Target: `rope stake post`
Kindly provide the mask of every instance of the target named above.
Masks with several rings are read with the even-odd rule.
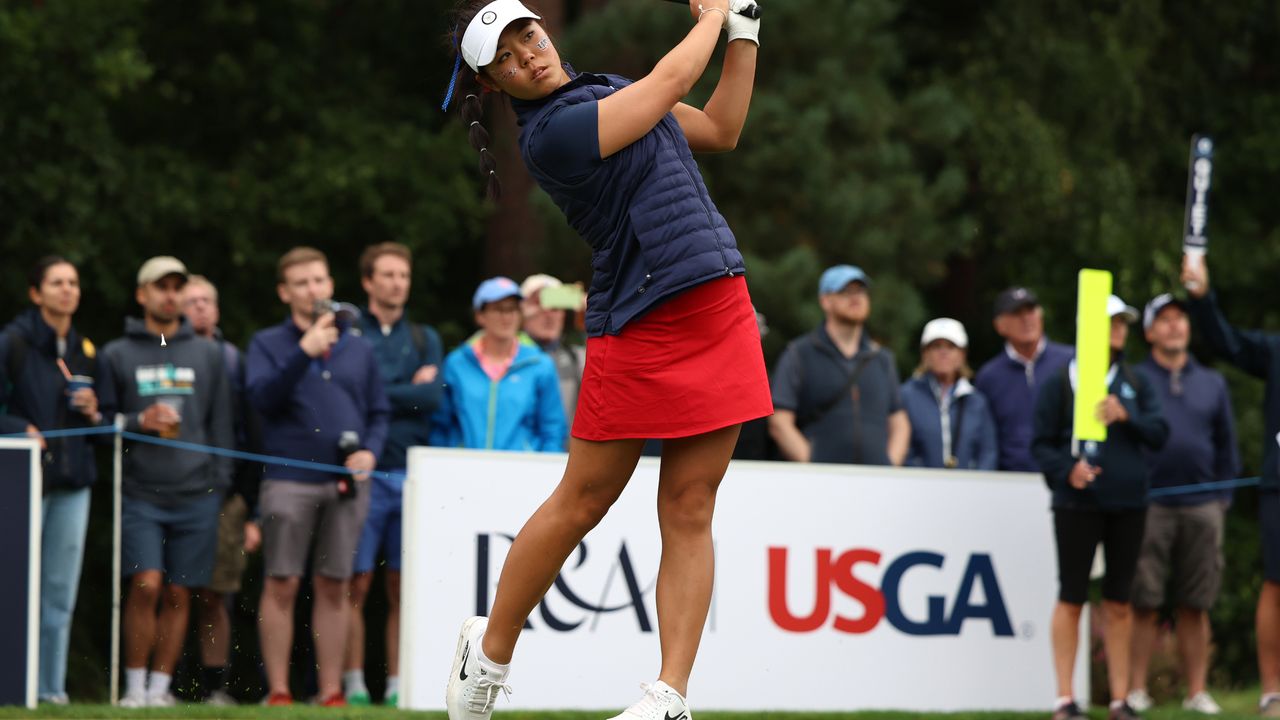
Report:
[[[112,706],[117,706],[119,699],[120,642],[121,638],[122,548],[122,472],[124,415],[116,414],[114,426],[91,429],[98,430],[109,430],[115,434],[113,445],[113,523],[112,588],[111,653],[109,701]]]

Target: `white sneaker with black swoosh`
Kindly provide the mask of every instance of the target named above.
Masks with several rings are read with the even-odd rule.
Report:
[[[504,683],[509,670],[481,662],[477,651],[487,625],[487,617],[473,617],[464,622],[458,642],[446,693],[446,704],[449,720],[487,720],[491,717],[499,691],[510,695],[510,688]]]
[[[664,682],[658,681],[653,684],[642,684],[641,687],[645,692],[644,696],[636,703],[610,720],[693,720],[685,698]]]

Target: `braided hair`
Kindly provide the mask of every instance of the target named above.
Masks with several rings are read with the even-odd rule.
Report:
[[[495,201],[501,196],[501,185],[496,171],[497,165],[496,158],[489,149],[490,136],[483,124],[483,94],[488,91],[479,85],[469,67],[462,63],[460,47],[462,35],[472,20],[491,0],[460,0],[452,12],[452,29],[445,39],[450,51],[457,54],[443,109],[447,110],[455,91],[465,93],[460,105],[461,120],[467,125],[468,142],[479,154],[478,168],[486,189],[486,196]],[[537,13],[537,9],[525,1],[525,6]]]

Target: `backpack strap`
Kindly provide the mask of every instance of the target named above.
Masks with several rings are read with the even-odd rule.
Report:
[[[860,352],[856,357],[855,364],[839,391],[819,405],[802,419],[798,419],[797,426],[801,428],[811,425],[822,419],[829,413],[847,396],[854,397],[855,403],[858,399],[853,395],[858,380],[863,371],[871,361],[881,356],[880,347],[877,343],[871,342],[866,352]]]
[[[408,322],[409,333],[419,359],[423,358],[427,344],[426,332],[422,326],[416,323]]]

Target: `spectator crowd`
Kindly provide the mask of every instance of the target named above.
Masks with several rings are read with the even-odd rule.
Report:
[[[262,549],[264,573],[257,630],[269,705],[291,705],[290,671],[296,601],[307,582],[318,705],[368,705],[365,608],[379,560],[385,569],[387,705],[397,704],[402,492],[407,450],[418,445],[559,453],[568,443],[586,353],[567,330],[586,304],[581,288],[544,274],[484,280],[472,295],[475,334],[447,353],[437,330],[408,316],[413,257],[402,244],[384,243],[367,248],[359,259],[364,305],[335,302],[328,258],[315,248],[294,247],[277,262],[277,295],[285,310],[283,322],[257,332],[243,352],[220,334],[217,287],[172,256],[151,257],[135,274],[139,317],[126,319],[123,335],[99,348],[73,327],[81,293],[77,268],[63,257],[42,258],[29,275],[29,306],[0,333],[0,433],[30,435],[43,446],[44,488],[38,697],[64,704],[69,633],[83,555],[98,436],[42,436],[43,432],[113,424],[158,438],[156,443],[126,442],[123,473],[124,707],[168,706],[176,702],[171,685],[195,607],[202,692],[210,704],[234,704],[227,687],[231,624],[227,607],[240,588],[248,554]],[[1079,626],[1098,545],[1107,559],[1102,591],[1111,718],[1129,718],[1152,705],[1146,680],[1161,607],[1173,606],[1189,710],[1209,714],[1220,711],[1207,690],[1211,612],[1221,586],[1224,520],[1232,491],[1198,485],[1236,478],[1239,466],[1232,407],[1224,378],[1187,352],[1193,324],[1219,356],[1266,381],[1267,439],[1280,432],[1280,336],[1236,329],[1226,320],[1201,264],[1183,268],[1189,296],[1159,295],[1139,310],[1111,297],[1111,355],[1106,398],[1095,410],[1108,432],[1105,443],[1077,443],[1071,428],[1077,377],[1073,347],[1051,341],[1044,332],[1044,311],[1031,288],[1013,287],[995,297],[992,323],[1005,347],[973,373],[965,325],[942,316],[923,326],[916,372],[901,382],[896,358],[866,331],[873,309],[873,279],[858,266],[836,265],[822,274],[816,293],[824,321],[786,346],[771,375],[775,414],[744,430],[736,457],[790,461],[1042,473],[1050,490],[1060,583],[1052,630],[1057,687],[1054,720],[1085,717],[1071,694]],[[1262,715],[1280,718],[1280,515],[1276,442],[1267,440],[1261,499],[1265,580],[1257,612]],[[349,474],[241,461],[183,450],[165,439],[345,467]],[[1125,358],[1128,333],[1139,326],[1151,351],[1140,363]]]

